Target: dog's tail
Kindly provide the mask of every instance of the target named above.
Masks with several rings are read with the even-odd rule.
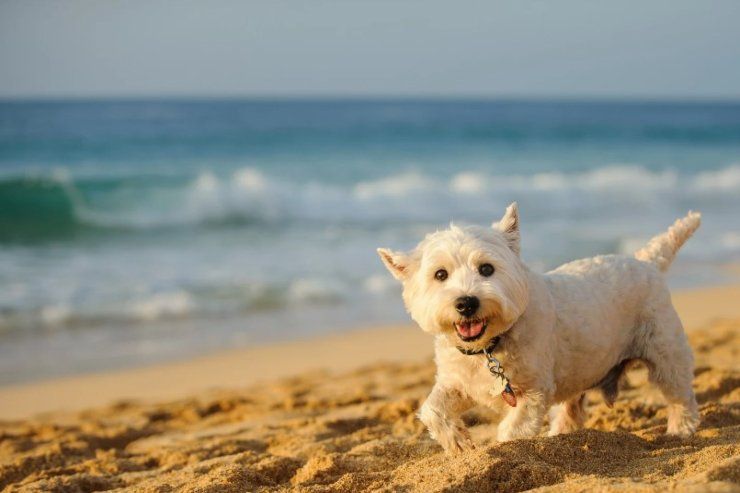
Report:
[[[691,211],[683,218],[679,219],[665,232],[652,238],[645,247],[635,252],[635,257],[639,260],[654,263],[662,273],[667,271],[680,247],[690,238],[700,225],[701,221],[701,213]]]

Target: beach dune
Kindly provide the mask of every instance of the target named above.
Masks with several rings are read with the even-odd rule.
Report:
[[[494,441],[497,412],[475,408],[464,416],[478,448],[469,453],[449,457],[430,439],[415,414],[433,384],[435,368],[431,359],[431,340],[417,329],[395,327],[356,331],[321,339],[227,352],[180,363],[1,388],[0,398],[0,491],[98,491],[102,490],[165,491],[521,491],[534,488],[551,491],[740,491],[740,287],[718,287],[678,293],[674,297],[696,355],[695,387],[703,423],[695,436],[687,440],[664,436],[666,412],[658,392],[648,385],[645,368],[636,368],[627,374],[618,402],[609,410],[597,393],[589,394],[588,429],[567,435],[499,444]]]

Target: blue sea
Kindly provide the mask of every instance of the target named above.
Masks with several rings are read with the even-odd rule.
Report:
[[[376,256],[375,247],[410,248],[427,232],[455,222],[489,224],[515,199],[520,203],[524,257],[535,270],[545,271],[565,261],[601,253],[630,252],[692,208],[705,214],[703,226],[682,252],[669,277],[676,288],[734,281],[730,265],[740,262],[740,102],[602,102],[594,101],[261,100],[0,102],[0,384],[179,358],[223,348],[290,339],[375,324],[407,321],[397,286]]]

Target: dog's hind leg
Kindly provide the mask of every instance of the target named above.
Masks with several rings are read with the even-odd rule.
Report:
[[[458,452],[475,448],[470,435],[461,418],[461,414],[473,406],[473,401],[456,388],[444,387],[437,383],[422,406],[418,415],[420,419],[427,427],[432,438],[436,440],[447,452]]]
[[[671,306],[658,312],[652,322],[646,325],[646,335],[642,349],[649,369],[649,377],[651,382],[658,386],[667,401],[668,407],[667,434],[677,435],[686,437],[694,433],[699,423],[699,419],[696,399],[692,388],[693,372],[693,356],[678,315]]]
[[[562,403],[556,406],[551,409],[551,423],[548,435],[553,436],[564,433],[569,433],[582,428],[587,417],[585,406],[585,392],[578,396]]]

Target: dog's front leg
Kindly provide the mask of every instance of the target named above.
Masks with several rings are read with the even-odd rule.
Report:
[[[515,439],[532,437],[538,435],[541,430],[543,421],[549,407],[549,401],[543,393],[538,391],[527,391],[521,397],[520,402],[515,408],[511,409],[505,418],[499,423],[497,437],[499,442],[503,442]]]
[[[473,406],[472,400],[456,388],[444,387],[437,383],[421,408],[419,415],[420,420],[426,425],[432,438],[436,440],[446,451],[454,453],[472,449],[474,446],[469,433],[460,417],[463,412]]]

